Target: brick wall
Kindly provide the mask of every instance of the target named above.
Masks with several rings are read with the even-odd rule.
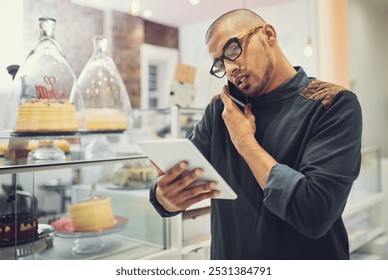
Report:
[[[39,24],[38,19],[45,16],[55,18],[57,22],[56,27],[55,36],[77,77],[90,57],[93,51],[93,44],[92,40],[95,35],[105,34],[109,38],[112,56],[125,83],[132,106],[136,108],[140,106],[140,81],[141,77],[140,68],[140,46],[144,43],[174,48],[178,48],[178,39],[179,33],[177,28],[170,27],[162,25],[123,13],[113,11],[110,17],[110,25],[106,24],[107,18],[107,14],[102,11],[91,8],[76,5],[64,0],[24,0],[24,44],[26,48],[26,54],[35,47],[39,37]],[[110,27],[112,30],[105,30]]]
[[[145,35],[145,43],[149,44],[154,45],[179,49],[179,29],[170,27],[163,25],[146,20],[144,21]]]
[[[140,99],[141,85],[140,81],[141,77],[140,64],[140,47],[144,40],[144,29],[143,20],[140,18],[117,12],[112,12],[112,57],[121,73],[129,95],[133,107],[140,107]]]

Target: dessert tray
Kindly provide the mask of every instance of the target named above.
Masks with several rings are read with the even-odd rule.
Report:
[[[11,244],[3,242],[0,243],[0,260],[15,259],[28,256],[32,254],[37,253],[44,251],[47,247],[47,243],[46,238],[54,231],[54,227],[44,224],[39,224],[38,229],[38,236],[34,239],[27,239],[20,241]]]
[[[124,228],[128,221],[125,217],[115,215],[115,224],[113,227],[101,230],[96,231],[82,232],[77,232],[73,229],[70,217],[65,217],[55,221],[51,223],[55,230],[54,234],[59,237],[68,238],[76,238],[72,250],[77,253],[88,253],[86,254],[99,252],[105,248],[105,242],[99,237],[106,235],[112,234],[120,231]]]

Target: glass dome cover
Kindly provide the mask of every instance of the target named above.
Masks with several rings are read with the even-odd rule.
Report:
[[[87,62],[78,79],[78,83],[85,105],[85,123],[87,131],[122,131],[127,129],[127,115],[131,109],[131,105],[125,85],[113,59],[106,54],[108,42],[107,38],[101,35],[98,35],[93,37],[94,52]]]
[[[72,134],[82,127],[84,104],[78,89],[77,80],[73,71],[64,55],[60,46],[54,38],[56,20],[51,18],[44,17],[39,19],[40,33],[39,40],[34,50],[30,52],[26,59],[16,74],[8,101],[4,124],[6,130],[12,131],[16,134],[33,134],[37,135],[66,134]]]

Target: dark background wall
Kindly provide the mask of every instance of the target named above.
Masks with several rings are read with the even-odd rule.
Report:
[[[140,107],[141,78],[140,73],[140,47],[143,43],[179,49],[178,47],[179,32],[177,28],[167,26],[159,24],[126,14],[114,11],[110,12],[106,12],[86,7],[76,5],[64,0],[24,0],[24,43],[27,53],[35,47],[39,37],[39,25],[38,18],[48,16],[57,20],[55,37],[62,48],[64,53],[76,75],[78,77],[84,66],[93,52],[93,44],[92,40],[94,36],[103,34],[108,37],[111,49],[112,58],[115,62],[125,84],[133,107]]]

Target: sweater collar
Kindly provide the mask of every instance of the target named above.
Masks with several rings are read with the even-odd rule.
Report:
[[[266,103],[274,101],[288,98],[294,95],[299,93],[301,89],[302,89],[309,83],[311,79],[307,77],[307,76],[303,68],[299,66],[294,67],[297,72],[293,77],[274,90],[268,93],[261,96],[255,97],[249,97],[249,102],[256,103]]]

